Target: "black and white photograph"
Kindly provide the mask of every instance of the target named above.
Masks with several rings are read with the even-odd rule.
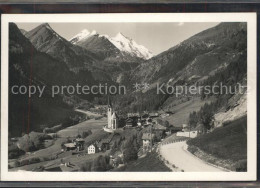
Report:
[[[252,13],[220,14],[132,14],[32,15],[5,15],[2,19],[2,71],[1,88],[2,94],[1,113],[1,173],[2,179],[11,180],[131,180],[149,180],[153,181],[168,180],[254,180],[256,176],[256,42],[256,16]]]

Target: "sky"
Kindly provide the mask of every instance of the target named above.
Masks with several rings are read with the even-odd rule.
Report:
[[[74,36],[84,29],[86,29],[90,31],[95,30],[100,34],[107,35],[113,37],[120,32],[124,35],[134,40],[139,44],[144,46],[155,55],[156,55],[176,45],[194,35],[204,30],[215,26],[220,23],[204,22],[191,23],[185,22],[180,22],[164,23],[162,22],[158,23],[156,22],[150,23],[90,23],[49,23],[53,30],[55,31],[65,39],[70,40]],[[16,23],[19,28],[24,30],[29,31],[42,23]]]

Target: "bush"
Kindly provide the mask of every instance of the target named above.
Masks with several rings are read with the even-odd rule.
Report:
[[[94,160],[91,167],[91,171],[106,171],[112,168],[109,163],[110,159],[109,156],[104,156],[100,155],[99,157]]]
[[[41,161],[40,158],[36,157],[29,159],[29,164],[39,163]]]
[[[21,151],[17,146],[18,145],[13,144],[11,145],[9,145],[8,148],[8,157],[9,159],[13,159],[17,158],[25,153],[22,149]]]
[[[89,131],[84,131],[82,134],[82,138],[86,138],[88,136],[92,134],[91,130],[87,130]]]
[[[242,160],[238,161],[235,165],[235,171],[240,172],[246,172],[247,170],[247,160]]]
[[[91,163],[87,162],[89,163],[82,164],[80,168],[80,171],[87,172],[91,171]]]
[[[36,132],[32,132],[28,134],[26,134],[18,140],[17,144],[21,150],[25,151],[23,152],[28,152],[40,149],[41,148],[43,148],[43,143],[45,136],[46,138],[45,134]]]
[[[15,168],[20,166],[21,165],[19,161],[18,160],[14,162],[14,166]]]
[[[50,157],[46,157],[46,156],[39,159],[42,161],[49,161],[50,159]]]
[[[197,150],[198,152],[198,148],[194,146],[188,146],[188,148],[187,148],[189,152],[191,152],[193,155]]]
[[[17,145],[18,143],[19,148],[25,152],[27,152],[35,150],[35,147],[29,136],[30,135],[25,134],[24,136],[19,139]]]
[[[26,159],[21,161],[20,162],[20,166],[30,165],[28,164],[30,164],[28,159]]]

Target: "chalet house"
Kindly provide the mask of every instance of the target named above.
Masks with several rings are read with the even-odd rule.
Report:
[[[140,117],[140,113],[128,113],[127,116],[128,118],[133,117]]]
[[[169,127],[166,133],[167,134],[175,133],[181,131],[182,131],[182,127]]]
[[[149,113],[149,117],[152,118],[160,117],[159,116],[159,114],[157,113]]]
[[[141,118],[144,119],[148,118],[150,116],[148,115],[150,114],[146,113],[142,115]]]
[[[137,125],[139,127],[141,127],[142,126],[142,122],[141,118],[138,118]]]
[[[149,133],[143,133],[142,137],[143,143],[143,149],[146,150],[150,149],[152,145],[152,141],[153,142],[155,138],[155,134]]]
[[[73,143],[65,143],[64,145],[64,149],[67,151],[74,150],[77,148],[75,144]]]
[[[170,114],[166,113],[164,113],[159,116],[162,118],[164,118],[170,116]]]
[[[207,129],[202,125],[204,124],[200,124],[194,129],[198,131],[198,134],[203,134],[207,133]]]
[[[94,154],[98,152],[98,149],[96,145],[94,144],[92,144],[88,146],[88,154]]]
[[[102,140],[96,145],[99,151],[105,151],[109,149],[109,144],[110,143],[106,142],[106,140]]]
[[[187,124],[183,124],[182,127],[182,131],[188,131],[189,130],[189,126]]]
[[[166,131],[166,127],[162,125],[157,123],[158,124],[154,124],[153,127],[154,130],[162,131]]]
[[[83,150],[84,149],[84,145],[85,141],[83,138],[79,138],[75,139],[73,143],[74,143],[79,151]]]
[[[134,122],[132,118],[127,118],[125,122],[125,127],[133,127]]]
[[[176,136],[185,137],[193,138],[197,137],[198,133],[198,131],[184,131],[186,132],[181,131],[179,132],[177,132]]]
[[[147,118],[145,123],[147,124],[151,124],[152,123],[152,119],[149,117]]]

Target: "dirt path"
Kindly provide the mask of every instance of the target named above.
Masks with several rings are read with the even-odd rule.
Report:
[[[83,113],[89,116],[98,117],[103,116],[99,114],[98,114],[88,111],[77,109],[75,109],[75,111]]]
[[[220,172],[224,170],[222,170],[210,165],[199,159],[187,151],[185,150],[186,144],[186,142],[178,142],[166,145],[162,145],[160,148],[160,152],[162,156],[172,164],[173,164],[179,168],[184,170],[186,172]]]

